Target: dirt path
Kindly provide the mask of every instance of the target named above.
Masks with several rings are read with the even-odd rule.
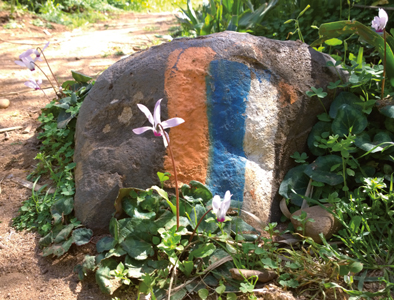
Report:
[[[31,196],[31,191],[22,187],[5,176],[11,174],[16,178],[24,179],[34,168],[34,158],[39,148],[36,129],[39,124],[37,120],[40,111],[49,101],[41,91],[33,91],[23,84],[31,75],[30,71],[18,66],[14,62],[22,52],[38,46],[42,47],[48,40],[52,44],[44,51],[60,83],[71,78],[70,69],[94,77],[125,55],[161,42],[154,34],[168,34],[168,28],[175,25],[174,17],[170,14],[127,14],[108,21],[95,24],[86,30],[78,30],[70,31],[63,26],[55,24],[53,29],[46,29],[50,35],[43,32],[44,28],[31,25],[32,18],[26,15],[18,18],[17,23],[25,23],[22,29],[5,29],[1,26],[8,22],[7,12],[0,12],[0,98],[8,98],[12,104],[6,109],[0,109],[0,129],[16,126],[23,126],[22,130],[10,131],[7,136],[0,132],[0,299],[92,299],[99,300],[112,298],[101,293],[93,278],[81,283],[73,272],[74,266],[82,261],[85,253],[91,252],[95,246],[90,244],[72,251],[60,259],[42,258],[38,244],[39,235],[31,232],[17,232],[11,227],[12,219],[16,216],[22,201]],[[123,289],[121,299],[135,299],[135,295]],[[50,89],[45,89],[50,99],[55,95]],[[32,124],[31,132],[23,133],[23,129]],[[48,81],[44,80],[44,86],[49,87]],[[42,61],[39,66],[45,66]]]

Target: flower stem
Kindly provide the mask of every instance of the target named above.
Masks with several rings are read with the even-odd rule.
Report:
[[[49,98],[43,89],[40,87],[40,89],[48,100],[51,100]]]
[[[387,31],[383,30],[384,44],[384,55],[383,64],[384,68],[383,75],[382,85],[381,98],[382,100],[384,97],[384,89],[385,85],[386,69],[386,32]]]
[[[211,207],[200,219],[192,234],[189,239],[188,243],[190,244],[195,234],[197,229],[205,216],[213,209]]]
[[[56,90],[54,86],[48,77],[42,69],[34,62],[32,62],[45,76],[51,85],[55,93],[56,94],[57,94]]]
[[[167,142],[170,156],[171,157],[174,173],[175,182],[176,196],[176,213],[177,227],[177,231],[179,228],[179,197],[178,184],[176,168],[175,161],[173,157],[173,155],[169,139],[168,138],[164,129],[161,124],[158,124]]]
[[[48,67],[52,75],[55,80],[58,87],[60,86],[53,72],[52,71],[50,66],[46,58],[44,53],[40,47],[36,48],[36,50],[40,52],[43,56]]]

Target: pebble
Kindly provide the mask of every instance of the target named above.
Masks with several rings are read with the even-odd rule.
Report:
[[[5,109],[10,105],[10,101],[9,100],[4,98],[0,98],[0,109]]]

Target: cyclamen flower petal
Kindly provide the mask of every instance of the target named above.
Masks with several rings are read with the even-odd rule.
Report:
[[[34,60],[29,56],[25,57],[23,57],[22,56],[21,61],[15,61],[15,63],[23,67],[27,67],[29,70],[34,71],[35,69]]]
[[[165,129],[177,126],[185,122],[184,121],[182,118],[175,117],[177,118],[172,118],[168,120],[161,122],[161,124],[163,127]]]
[[[133,129],[133,132],[137,134],[141,134],[149,130],[153,130],[153,128],[151,127],[139,127],[141,128],[137,128]]]
[[[42,80],[40,79],[39,78],[36,82],[34,79],[30,78],[29,81],[25,82],[24,84],[28,87],[35,89],[33,90],[39,90],[40,88],[41,83],[42,85]]]
[[[159,99],[156,103],[154,108],[154,112],[153,117],[149,110],[146,106],[141,104],[137,104],[138,108],[144,113],[148,120],[152,125],[152,127],[146,127],[148,126],[133,129],[133,132],[137,134],[141,134],[149,130],[152,130],[155,136],[163,136],[163,142],[165,147],[169,146],[168,145],[166,137],[167,137],[169,141],[169,136],[167,132],[163,131],[161,127],[164,129],[171,128],[184,123],[184,120],[180,118],[172,118],[168,120],[161,122],[161,117],[160,106],[162,99]]]
[[[383,31],[385,28],[388,21],[388,16],[385,10],[380,8],[379,9],[379,16],[375,16],[372,22],[372,28],[374,28],[376,32],[383,32]]]
[[[224,222],[226,215],[227,212],[231,204],[231,199],[232,193],[231,195],[230,191],[226,191],[223,201],[220,200],[220,196],[216,195],[214,197],[212,203],[212,209],[215,214],[216,214],[218,223],[219,222]]]
[[[137,104],[138,108],[144,113],[148,120],[153,126],[154,124],[153,117],[151,113],[148,108],[144,105],[140,104]]]
[[[30,57],[30,55],[34,53],[35,50],[33,49],[28,49],[28,50],[24,52],[20,55],[19,56],[20,59],[22,59],[26,57]]]
[[[40,57],[41,53],[36,49],[35,48],[34,53],[35,53],[37,58],[38,58],[40,59],[38,60],[43,60],[38,57]],[[48,47],[50,42],[46,42],[48,43],[46,44],[45,45],[42,49],[42,52]]]

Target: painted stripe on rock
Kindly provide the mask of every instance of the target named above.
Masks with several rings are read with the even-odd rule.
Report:
[[[165,90],[168,101],[167,105],[169,118],[180,117],[184,119],[185,123],[170,129],[169,133],[172,149],[177,166],[179,186],[183,183],[188,183],[192,179],[205,183],[208,164],[208,155],[209,151],[208,136],[208,121],[206,113],[206,86],[205,79],[208,73],[208,68],[210,63],[216,54],[210,47],[192,47],[183,50],[179,49],[174,51],[169,55],[165,75]],[[173,174],[172,164],[168,154],[165,158],[164,165],[165,170]],[[174,186],[174,177],[170,176],[171,186]]]
[[[244,181],[246,160],[243,148],[244,138],[245,134],[246,104],[251,82],[251,73],[248,67],[242,63],[225,60],[215,60],[210,63],[209,68],[210,76],[206,77],[207,95],[207,113],[208,117],[210,146],[209,153],[209,166],[206,183],[210,188],[213,194],[218,194],[222,197],[227,189],[233,194],[233,199],[242,201],[244,190]]]
[[[243,209],[253,213],[262,219],[267,220],[269,217],[271,209],[272,189],[272,182],[274,178],[275,158],[275,142],[278,125],[278,114],[279,110],[278,97],[278,89],[270,82],[271,76],[269,71],[263,71],[253,70],[250,90],[248,97],[246,112],[247,118],[245,122],[245,129],[244,150],[248,160],[246,165]]]

